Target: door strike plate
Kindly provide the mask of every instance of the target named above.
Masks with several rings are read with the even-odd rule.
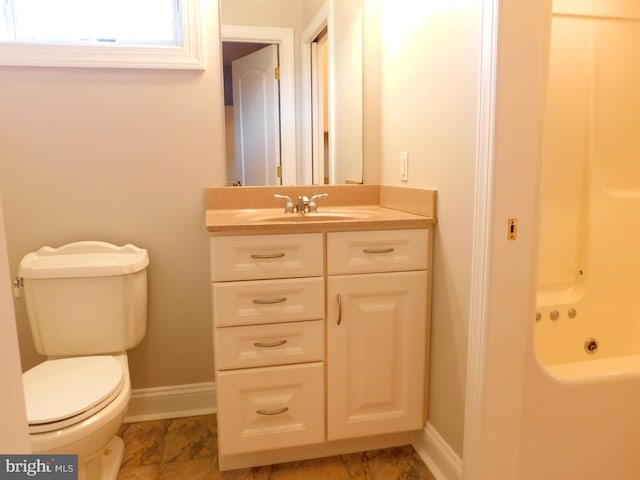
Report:
[[[516,240],[517,238],[517,228],[518,220],[516,219],[508,219],[508,228],[507,239],[510,240]]]

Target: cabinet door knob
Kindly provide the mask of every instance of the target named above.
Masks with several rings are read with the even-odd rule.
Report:
[[[265,348],[281,346],[287,343],[287,339],[283,339],[283,340],[268,343],[262,342],[255,342],[253,346]]]
[[[282,303],[286,301],[288,299],[285,297],[279,297],[281,298],[271,299],[256,299],[252,300],[252,303],[260,305],[265,305]]]
[[[260,415],[277,415],[285,412],[288,411],[288,407],[283,407],[283,408],[275,410],[264,410],[260,409],[256,410],[256,413]]]
[[[342,320],[342,302],[341,295],[339,294],[337,294],[338,312],[338,317],[337,324],[338,326],[341,324]]]

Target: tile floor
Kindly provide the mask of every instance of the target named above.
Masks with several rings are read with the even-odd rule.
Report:
[[[124,457],[118,480],[312,480],[436,480],[411,446],[395,448],[289,463],[223,472],[218,471],[216,424],[215,415],[202,416],[124,424],[119,433],[125,444]]]

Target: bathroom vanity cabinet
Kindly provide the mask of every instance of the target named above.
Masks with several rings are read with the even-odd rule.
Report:
[[[401,230],[349,231],[320,231],[315,233],[252,235],[211,235],[210,244],[219,446],[221,470],[410,443],[410,438],[402,433],[422,429],[425,421],[425,375],[429,325],[431,228]]]
[[[425,352],[427,341],[427,273],[429,230],[399,230],[327,233],[327,439],[332,440],[420,429],[423,425]]]

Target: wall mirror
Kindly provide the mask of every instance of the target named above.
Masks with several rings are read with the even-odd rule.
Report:
[[[227,184],[232,185],[328,184],[363,183],[363,0],[220,0],[220,15],[224,73],[227,168]]]

